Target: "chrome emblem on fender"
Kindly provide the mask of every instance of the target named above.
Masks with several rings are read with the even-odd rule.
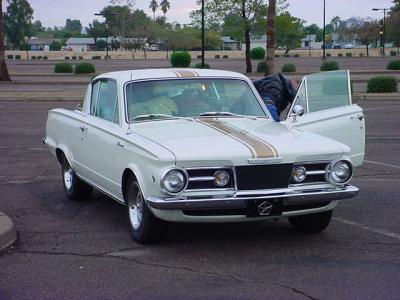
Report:
[[[270,215],[273,207],[268,201],[265,201],[258,205],[258,211],[260,216],[266,216]]]

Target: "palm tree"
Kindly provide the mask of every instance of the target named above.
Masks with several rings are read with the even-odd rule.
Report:
[[[160,4],[160,6],[164,16],[164,20],[165,19],[167,18],[165,16],[167,12],[170,8],[170,2],[167,0],[162,0]]]
[[[267,67],[265,71],[265,76],[267,76],[273,74],[274,70],[274,61],[275,47],[276,25],[276,0],[269,0],[268,10],[267,15],[267,54],[266,61]]]
[[[3,16],[2,1],[0,1],[0,81],[11,81],[5,60],[5,53],[3,27],[4,29],[3,22]]]
[[[157,1],[155,0],[151,0],[149,8],[151,8],[151,9],[153,13],[153,17],[155,22],[155,13],[158,7],[159,6]]]
[[[341,18],[339,16],[335,16],[331,21],[332,26],[333,25],[335,33],[337,31],[339,26],[341,22]]]

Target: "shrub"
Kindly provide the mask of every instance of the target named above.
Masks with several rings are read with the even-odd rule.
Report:
[[[186,67],[190,66],[191,58],[189,52],[185,51],[176,51],[172,53],[170,60],[173,67]]]
[[[210,69],[210,65],[206,63],[204,63],[204,67],[203,68],[201,63],[196,63],[195,66],[195,68],[204,69]]]
[[[340,53],[339,52],[338,57],[343,57],[343,55],[344,54]]]
[[[202,59],[202,55],[197,55],[197,59]]]
[[[48,57],[47,56],[43,56],[43,60],[48,60]]]
[[[326,54],[327,57],[331,57],[332,56],[331,53],[326,53]]]
[[[65,60],[69,60],[71,58],[69,57],[65,57]]]
[[[364,53],[359,53],[359,57],[364,57]]]
[[[95,60],[101,60],[101,56],[93,56],[92,59]]]
[[[54,68],[54,72],[57,73],[72,73],[73,71],[73,65],[72,65],[68,63],[57,63],[59,64],[55,64]]]
[[[61,42],[55,40],[50,44],[49,49],[51,51],[60,51],[62,49],[62,45]]]
[[[285,59],[286,58],[290,57],[290,55],[286,53],[284,55]]]
[[[72,56],[71,58],[72,60],[76,60],[78,58],[76,56]]]
[[[95,70],[95,69],[94,65],[90,63],[80,63],[75,66],[75,74],[89,74],[97,72]]]
[[[261,61],[263,62],[259,62],[257,66],[257,72],[260,73],[265,73],[267,70],[267,65],[265,61]]]
[[[282,68],[282,72],[285,73],[291,73],[296,72],[296,68],[294,64],[290,63],[286,63],[288,64],[284,64]]]
[[[12,55],[7,55],[8,60],[9,59],[13,59],[15,57]]]
[[[227,55],[223,55],[223,59],[228,59],[230,57]]]
[[[81,56],[78,57],[79,60],[83,60],[83,57]]]
[[[294,57],[297,58],[301,56],[299,54],[295,54]]]
[[[325,62],[321,65],[320,70],[323,71],[330,71],[339,70],[339,64],[335,61],[328,61],[326,62]]]
[[[347,52],[346,55],[346,57],[352,57],[353,56],[351,52]]]
[[[32,61],[33,60],[36,60],[36,56],[31,56]]]
[[[400,60],[392,60],[394,61],[390,61],[387,66],[387,69],[390,70],[400,70]]]
[[[15,59],[18,60],[22,59],[21,58],[21,55],[15,55]]]
[[[38,60],[42,60],[43,57],[42,56],[38,56],[37,58]]]
[[[390,51],[390,56],[396,56],[397,54],[397,52],[393,50]]]
[[[220,59],[220,55],[215,55],[215,59]]]
[[[252,49],[251,49],[250,53],[250,57],[253,59],[257,60],[260,59],[264,59],[265,57],[265,49],[261,47],[257,47]]]
[[[367,92],[370,93],[392,93],[397,92],[397,81],[395,77],[389,76],[377,76],[372,78],[368,81],[368,85]]]
[[[275,54],[274,56],[275,58],[279,58],[281,56],[279,54]]]

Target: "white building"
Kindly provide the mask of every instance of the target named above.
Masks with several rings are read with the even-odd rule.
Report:
[[[250,47],[251,49],[255,48],[260,47],[264,49],[266,49],[267,41],[267,35],[262,35],[260,36],[252,36],[250,40]],[[245,48],[246,46],[244,42],[242,45],[242,51],[245,51]]]

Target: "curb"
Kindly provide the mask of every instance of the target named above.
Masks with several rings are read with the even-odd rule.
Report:
[[[7,216],[4,213],[0,212],[0,250],[2,250],[14,243],[17,239],[17,235],[16,231],[15,226],[11,219]]]

